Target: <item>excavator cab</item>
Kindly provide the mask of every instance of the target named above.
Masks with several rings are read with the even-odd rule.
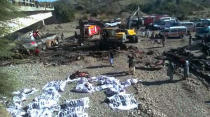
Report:
[[[125,30],[127,31],[127,39],[130,41],[128,42],[138,43],[138,39],[135,29],[129,29]]]
[[[117,42],[124,43],[126,40],[126,33],[121,31],[120,29],[114,28],[104,28],[102,32],[103,35],[102,36],[103,38],[101,39],[108,41]]]

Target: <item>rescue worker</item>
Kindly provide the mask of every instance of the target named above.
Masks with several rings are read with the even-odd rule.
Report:
[[[167,73],[167,76],[169,76],[170,80],[173,80],[174,70],[175,72],[174,68],[175,70],[175,65],[174,64],[170,59],[169,62]]]
[[[30,36],[31,41],[35,41],[35,39],[33,35],[33,32],[30,32],[29,36]]]
[[[62,31],[61,36],[61,40],[65,39],[64,38],[64,33]]]
[[[189,61],[187,60],[185,60],[184,69],[184,76],[183,78],[185,81],[188,76],[189,78]]]
[[[36,39],[40,38],[39,30],[37,29],[38,30],[34,30],[33,33],[33,37]]]
[[[134,55],[128,55],[128,59],[129,69],[129,74],[135,75],[135,66]]]
[[[190,32],[191,31],[188,31],[189,41],[189,48],[191,46],[192,42],[192,36]]]
[[[114,61],[114,55],[112,51],[110,51],[109,54],[109,58],[110,66],[113,67]]]
[[[37,56],[39,56],[40,52],[39,48],[37,46],[34,51],[34,54]]]
[[[162,36],[162,40],[161,43],[162,41],[162,46],[165,47],[166,35]]]

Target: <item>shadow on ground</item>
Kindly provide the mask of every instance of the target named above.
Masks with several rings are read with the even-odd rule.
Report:
[[[155,47],[145,48],[148,49],[153,49],[162,48],[162,46],[158,46],[160,47]]]
[[[205,101],[206,104],[210,104],[210,101]]]
[[[85,67],[88,69],[94,69],[101,68],[110,67],[110,65],[101,65],[97,66],[93,66]]]
[[[147,86],[160,85],[167,84],[176,83],[180,81],[182,81],[182,79],[178,80],[171,80],[173,81],[169,80],[158,81],[154,81],[151,82],[143,81],[142,84]]]
[[[147,68],[148,67],[137,67],[135,68],[139,70],[150,71],[156,71],[162,69],[161,67],[155,68],[151,67]]]
[[[120,72],[111,72],[103,74],[101,75],[104,75],[116,77],[120,77],[129,75],[128,72],[124,71]]]

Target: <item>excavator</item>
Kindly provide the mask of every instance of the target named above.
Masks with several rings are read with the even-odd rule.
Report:
[[[102,34],[100,44],[100,48],[111,48],[115,47],[126,48],[126,46],[125,42],[138,43],[138,39],[136,31],[133,27],[134,25],[138,30],[140,23],[140,18],[138,17],[138,20],[134,20],[134,16],[137,16],[135,15],[139,16],[139,14],[140,10],[138,6],[138,9],[127,19],[127,23],[126,26],[122,27],[107,27],[102,29]],[[134,24],[135,21],[135,26]]]

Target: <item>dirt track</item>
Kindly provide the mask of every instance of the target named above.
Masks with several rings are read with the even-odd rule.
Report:
[[[15,74],[25,85],[19,88],[35,87],[40,88],[49,81],[56,80],[63,80],[69,75],[73,73],[78,70],[83,71],[89,72],[91,76],[104,75],[109,75],[114,76],[123,81],[128,78],[137,78],[143,82],[127,89],[128,93],[133,93],[140,104],[139,110],[123,111],[114,111],[109,108],[107,104],[103,103],[105,99],[105,95],[103,92],[99,92],[91,94],[83,94],[73,93],[69,91],[76,85],[74,84],[70,84],[66,87],[66,91],[62,95],[64,99],[68,99],[84,97],[90,97],[90,108],[88,111],[89,116],[94,117],[128,117],[136,117],[140,116],[147,117],[153,116],[155,117],[159,116],[176,117],[205,117],[210,116],[210,92],[196,77],[192,75],[189,79],[185,80],[181,79],[181,74],[176,74],[174,81],[170,82],[169,83],[168,78],[166,75],[166,67],[160,70],[152,69],[146,67],[148,63],[153,63],[157,61],[154,57],[161,55],[163,51],[168,50],[174,48],[185,46],[188,42],[187,40],[177,39],[168,39],[166,42],[166,47],[162,48],[160,44],[154,43],[150,40],[145,38],[139,38],[142,40],[137,44],[127,44],[129,45],[136,46],[140,51],[145,53],[139,53],[138,63],[136,66],[137,68],[135,76],[127,75],[126,72],[128,71],[127,56],[131,51],[118,51],[115,57],[115,63],[113,68],[108,66],[109,65],[107,56],[99,57],[87,56],[80,58],[75,61],[65,61],[70,59],[69,55],[78,55],[77,51],[68,51],[68,49],[62,50],[63,48],[53,50],[49,50],[42,54],[47,56],[50,58],[52,53],[59,54],[55,57],[60,58],[63,64],[55,64],[45,65],[53,58],[43,60],[43,56],[33,58],[34,63],[27,63],[11,66],[2,67],[3,70],[8,71]],[[75,23],[68,23],[70,24],[52,25],[45,27],[45,31],[53,32],[56,27],[62,27],[60,32],[64,31],[64,35],[68,38],[64,41],[70,43],[69,37],[72,36],[74,31],[70,29],[75,28]],[[50,63],[57,63],[59,59],[56,59]],[[149,51],[155,52],[151,55],[147,55]],[[65,55],[68,57],[61,58]],[[67,43],[63,43],[64,46]]]

